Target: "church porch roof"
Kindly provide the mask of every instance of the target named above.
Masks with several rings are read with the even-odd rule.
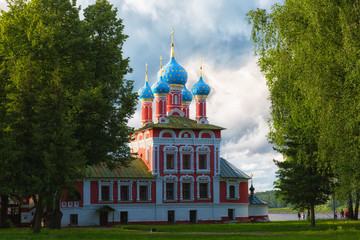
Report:
[[[148,167],[145,164],[141,159],[137,159],[132,161],[128,167],[126,167],[116,168],[111,170],[105,166],[103,165],[89,166],[87,169],[87,178],[146,178],[146,179],[150,178],[154,178],[153,174],[149,171]]]

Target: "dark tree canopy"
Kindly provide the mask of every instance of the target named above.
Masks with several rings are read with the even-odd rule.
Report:
[[[122,57],[122,47],[127,36],[122,33],[124,27],[121,20],[116,17],[117,12],[106,0],[99,0],[84,10],[85,20],[79,20],[79,9],[70,0],[33,0],[29,1],[11,0],[7,12],[2,11],[0,18],[0,75],[1,79],[0,90],[0,135],[1,159],[0,170],[0,195],[16,192],[28,196],[34,196],[37,211],[34,226],[34,231],[39,231],[42,211],[46,204],[48,211],[54,198],[59,199],[60,194],[65,185],[83,176],[86,166],[102,163],[110,167],[125,165],[132,159],[127,144],[131,128],[125,125],[135,110],[136,94],[132,92],[133,82],[125,79],[124,75],[130,72],[129,59]]]

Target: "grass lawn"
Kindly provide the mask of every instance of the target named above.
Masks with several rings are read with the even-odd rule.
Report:
[[[157,239],[169,239],[173,240],[180,239],[184,239],[188,240],[193,239],[199,240],[224,239],[230,240],[237,239],[287,239],[291,240],[312,239],[360,239],[360,221],[347,221],[317,220],[317,225],[315,229],[312,229],[307,221],[277,221],[266,223],[217,224],[174,225],[159,225],[155,226],[141,225],[134,225],[118,226],[110,228],[65,228],[61,230],[53,230],[43,229],[40,234],[33,234],[31,229],[0,229],[0,239],[119,239],[130,240]],[[149,232],[152,228],[157,230],[154,232]]]

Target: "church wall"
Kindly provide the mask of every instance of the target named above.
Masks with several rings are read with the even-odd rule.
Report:
[[[228,185],[227,181],[220,181],[220,202],[223,203],[227,202],[230,203],[248,203],[248,185],[247,181],[240,182],[234,185],[237,186],[237,190],[235,198],[231,198],[229,195],[229,183]]]

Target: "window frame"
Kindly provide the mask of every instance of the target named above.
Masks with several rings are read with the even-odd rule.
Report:
[[[240,194],[239,189],[240,185],[240,181],[236,180],[228,179],[226,182],[226,199],[229,200],[239,200],[240,198]],[[230,188],[233,187],[234,187],[234,197],[231,196],[230,191],[231,191]]]
[[[186,174],[193,173],[194,173],[194,151],[193,147],[189,146],[185,145],[187,146],[184,146],[180,147],[180,173]],[[189,156],[189,169],[185,169],[184,166],[184,156]]]
[[[199,173],[210,173],[210,154],[211,152],[209,147],[203,145],[196,148],[196,172]],[[200,167],[200,156],[203,156],[204,154],[206,159],[205,163],[206,168],[202,169]]]
[[[178,163],[177,158],[178,152],[178,148],[175,146],[169,145],[171,146],[165,146],[163,149],[164,156],[163,165],[163,170],[164,174],[173,173],[177,173],[178,171]],[[167,166],[167,156],[169,155],[173,155],[173,162],[174,168],[172,169],[168,169]]]
[[[131,202],[133,200],[132,195],[133,181],[129,180],[118,180],[117,182],[118,188],[118,192],[117,201],[120,202]],[[127,186],[128,188],[128,200],[126,201],[122,200],[122,196],[121,187],[123,186]]]
[[[115,183],[111,180],[99,180],[98,183],[98,201],[101,202],[112,202],[114,201],[113,194],[113,183]],[[109,187],[109,200],[104,200],[102,194],[103,194],[102,189],[102,187]]]
[[[170,202],[177,201],[178,199],[178,180],[177,176],[171,174],[164,177],[163,186],[163,200],[164,202],[168,201]],[[172,199],[168,199],[167,196],[167,184],[169,183],[173,183],[173,194],[174,198]]]
[[[136,197],[137,202],[148,202],[152,201],[151,193],[151,189],[152,181],[148,180],[138,180],[137,183],[137,199]],[[140,187],[142,186],[146,186],[147,188],[147,200],[141,200],[140,195]]]
[[[211,180],[209,176],[205,175],[201,175],[196,178],[197,186],[197,199],[202,200],[210,200],[211,198]],[[200,197],[200,184],[204,184],[202,183],[207,183],[207,196],[206,198],[202,197]]]
[[[193,176],[186,175],[182,175],[180,179],[180,200],[183,201],[194,201],[194,180]],[[184,199],[184,189],[183,184],[190,184],[190,190],[189,188],[190,198],[188,199]]]

